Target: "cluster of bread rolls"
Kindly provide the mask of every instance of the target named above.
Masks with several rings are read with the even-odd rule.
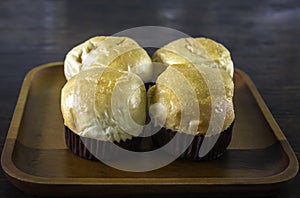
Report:
[[[64,65],[64,70],[67,82],[62,90],[61,99],[61,108],[65,126],[78,135],[103,141],[116,142],[124,141],[140,135],[146,122],[147,113],[152,107],[151,116],[151,121],[170,131],[199,136],[210,136],[221,133],[230,127],[234,120],[233,95],[234,91],[233,78],[234,69],[229,51],[222,45],[210,39],[204,38],[183,38],[174,41],[157,50],[150,59],[146,51],[133,40],[126,37],[110,37],[98,36],[90,39],[75,47],[67,54]],[[151,81],[156,69],[153,62],[164,64],[167,68],[160,73],[154,85],[147,92],[144,84]]]

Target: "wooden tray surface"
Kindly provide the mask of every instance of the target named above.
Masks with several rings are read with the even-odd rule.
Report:
[[[24,81],[4,147],[1,160],[2,167],[8,179],[18,188],[28,193],[41,196],[78,196],[109,195],[113,196],[140,195],[146,195],[166,194],[174,196],[188,195],[193,196],[250,196],[271,194],[295,177],[298,170],[298,162],[296,157],[285,137],[276,123],[254,85],[248,76],[240,70],[236,68],[234,77],[235,87],[234,101],[236,117],[231,144],[225,154],[217,160],[204,162],[195,162],[179,159],[165,167],[154,171],[137,173],[121,171],[110,167],[100,162],[87,160],[77,157],[68,150],[64,142],[64,133],[63,120],[60,110],[60,90],[66,82],[63,73],[63,63],[57,62],[40,66],[29,72]]]

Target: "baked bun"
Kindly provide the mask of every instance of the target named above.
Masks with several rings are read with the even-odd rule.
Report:
[[[112,68],[104,67],[100,67],[80,72],[66,83],[61,92],[61,109],[63,116],[65,126],[81,137],[85,137],[103,141],[116,142],[125,141],[139,135],[142,131],[146,116],[146,91],[142,80],[135,74],[131,72],[119,71]]]
[[[216,67],[227,72],[232,78],[234,71],[233,63],[231,59],[230,53],[223,45],[212,40],[207,38],[182,38],[172,42],[157,50],[152,57],[152,61],[162,63],[166,65],[179,64],[193,64],[216,68]]]
[[[170,154],[178,155],[178,151],[182,158],[198,161],[203,160],[211,160],[220,157],[225,151],[231,140],[231,136],[234,119],[233,95],[234,85],[231,77],[226,71],[205,66],[189,64],[175,64],[168,67],[158,78],[155,86],[151,87],[148,93],[151,112],[154,116],[154,123],[158,123],[162,128],[159,132],[152,136],[154,144],[159,148],[167,144],[179,133],[180,139],[176,139],[171,145],[172,148],[167,150]]]
[[[158,78],[155,85],[148,91],[150,106],[154,104],[159,107],[152,108],[152,112],[157,120],[154,122],[159,123],[163,123],[163,127],[174,131],[178,131],[192,135],[212,135],[217,134],[229,128],[234,120],[234,110],[232,98],[233,98],[234,86],[233,82],[229,74],[225,71],[200,65],[184,64],[176,64],[174,65],[170,65]],[[218,125],[221,121],[223,125],[219,128],[209,127]]]
[[[151,79],[152,73],[152,62],[146,51],[142,48],[133,40],[127,37],[99,36],[92,38],[77,46],[70,50],[65,59],[64,66],[64,71],[66,79],[68,80],[82,71],[90,69],[96,67],[108,67],[117,69],[123,71],[131,71],[133,72],[142,78],[144,82],[146,82]]]
[[[184,158],[199,161],[197,160],[215,159],[222,155],[225,151],[231,140],[231,135],[235,117],[233,102],[233,95],[234,91],[233,76],[234,70],[229,51],[222,45],[210,39],[202,38],[183,38],[172,42],[160,49],[156,51],[152,58],[154,62],[158,62],[167,66],[167,69],[159,75],[156,81],[156,85],[151,88],[148,93],[149,97],[149,106],[155,122],[163,128],[153,136],[154,143],[158,148],[169,143],[177,134],[181,135],[180,142],[177,138],[168,152],[177,156],[178,152],[182,149],[181,157]],[[191,138],[191,143],[186,146]]]

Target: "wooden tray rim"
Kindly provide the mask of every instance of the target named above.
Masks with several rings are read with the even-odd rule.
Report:
[[[224,178],[218,177],[208,178],[204,177],[198,178],[50,178],[34,176],[26,173],[16,167],[12,160],[12,154],[19,129],[31,84],[32,79],[36,73],[45,69],[52,67],[62,66],[64,62],[53,62],[38,66],[29,71],[24,79],[16,106],[3,149],[1,160],[1,164],[4,172],[8,177],[18,181],[37,184],[56,185],[206,185],[253,185],[276,184],[284,183],[290,181],[297,175],[298,169],[298,161],[296,156],[286,138],[276,122],[260,94],[252,81],[247,74],[239,69],[234,69],[242,76],[256,100],[261,110],[267,121],[281,145],[289,160],[288,166],[282,171],[277,174],[259,178],[251,178],[247,177],[237,178],[229,178],[231,177]]]

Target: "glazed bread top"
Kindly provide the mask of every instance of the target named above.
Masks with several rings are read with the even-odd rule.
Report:
[[[92,38],[77,46],[70,50],[66,56],[64,64],[64,71],[66,79],[68,80],[82,71],[90,69],[96,67],[108,67],[117,69],[123,71],[131,71],[138,75],[142,78],[144,82],[148,81],[152,75],[152,62],[146,51],[142,48],[133,40],[127,37],[99,36]]]
[[[161,48],[155,52],[152,58],[153,61],[162,63],[166,65],[179,64],[193,64],[216,68],[216,67],[227,72],[232,78],[234,71],[233,63],[231,59],[230,53],[223,45],[212,40],[207,38],[182,38],[177,40],[173,41]]]
[[[77,134],[84,137],[87,137],[110,142],[130,139],[134,136],[138,136],[142,131],[146,116],[146,91],[143,82],[139,76],[131,72],[120,71],[107,67],[99,67],[80,72],[66,83],[61,92],[61,109],[64,120],[64,124]]]
[[[61,107],[65,125],[80,136],[93,138],[105,141],[117,141],[129,139],[140,134],[146,119],[146,101],[148,97],[148,106],[151,117],[156,124],[169,129],[193,135],[212,135],[220,133],[228,128],[234,120],[233,95],[234,90],[233,77],[234,68],[229,51],[222,45],[207,38],[183,38],[172,42],[155,52],[152,59],[167,66],[163,72],[159,73],[155,84],[148,92],[148,96],[146,94],[144,83],[151,79],[156,74],[150,59],[145,51],[134,40],[124,37],[102,37],[95,37],[76,47],[69,52],[65,61],[65,74],[68,81],[62,90],[61,99]]]
[[[234,85],[231,77],[226,71],[201,65],[189,64],[176,64],[174,65],[170,65],[158,78],[155,86],[151,87],[148,92],[149,104],[152,116],[155,120],[154,122],[161,126],[171,130],[193,135],[212,135],[220,133],[229,127],[235,118],[232,98],[233,98]]]

